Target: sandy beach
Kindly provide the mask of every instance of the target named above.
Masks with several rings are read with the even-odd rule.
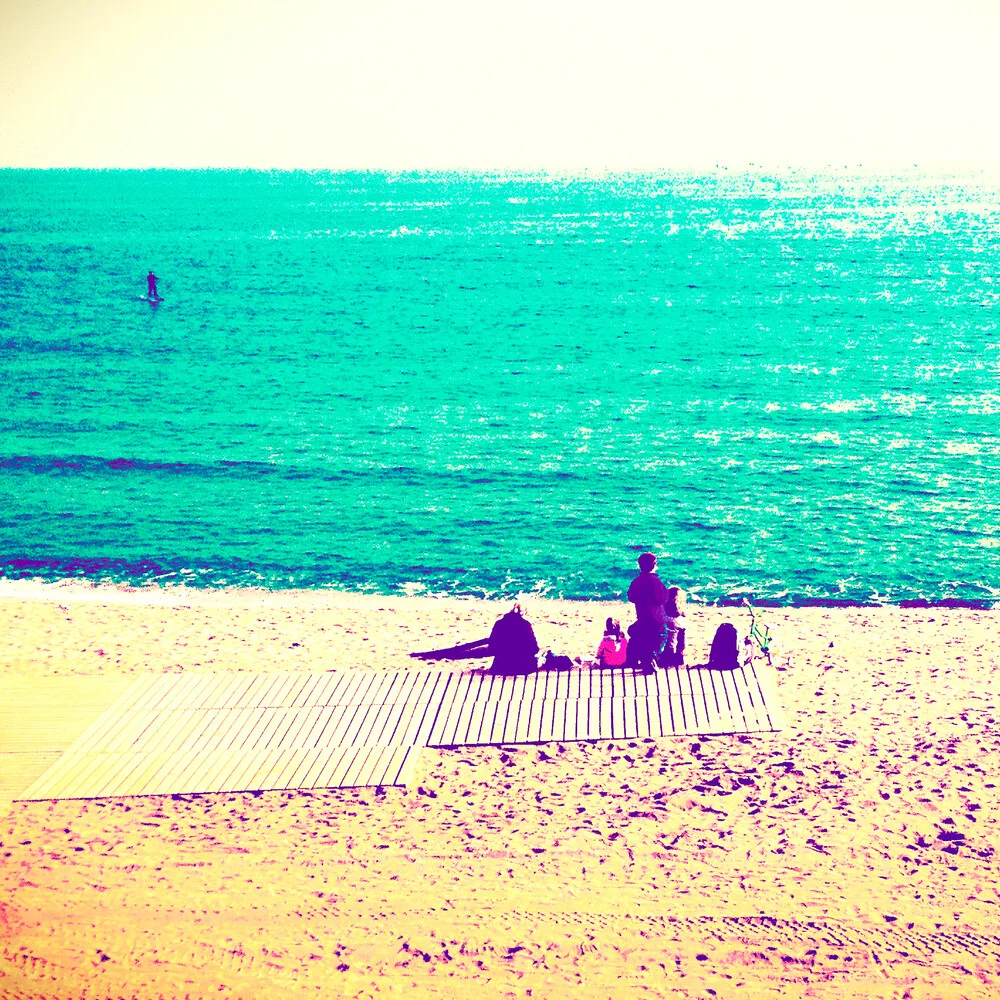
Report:
[[[1000,879],[994,855],[1000,804],[994,773],[1000,742],[994,692],[999,682],[997,612],[934,608],[763,609],[777,640],[776,683],[788,725],[781,733],[422,751],[412,787],[34,802],[3,806],[0,877],[0,996],[7,997],[702,997],[994,997],[1000,994]],[[0,590],[0,686],[62,676],[98,685],[149,672],[406,668],[410,652],[484,637],[509,603],[305,592],[171,592],[5,583]],[[528,600],[524,603],[542,647],[575,657],[593,653],[608,614],[627,619],[625,605]],[[715,626],[726,620],[747,628],[745,610],[695,607],[690,613],[689,661],[704,661]]]

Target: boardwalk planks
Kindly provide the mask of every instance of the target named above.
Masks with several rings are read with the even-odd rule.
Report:
[[[480,671],[459,673],[429,668],[407,671],[330,671],[314,674],[172,674],[142,679],[130,685],[18,799],[63,798],[398,784],[411,780],[419,748],[660,737],[772,731],[781,723],[773,679],[750,664],[733,671],[675,667],[641,675],[629,669],[553,671],[503,677]]]

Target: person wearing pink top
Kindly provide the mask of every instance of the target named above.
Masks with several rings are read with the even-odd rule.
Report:
[[[626,661],[628,641],[622,631],[619,623],[611,618],[607,618],[605,632],[597,650],[596,655],[599,667],[612,667],[624,665]]]

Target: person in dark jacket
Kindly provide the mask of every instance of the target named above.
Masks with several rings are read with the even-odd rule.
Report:
[[[656,667],[656,657],[662,650],[667,628],[666,604],[668,599],[667,589],[656,573],[656,556],[652,553],[646,552],[639,556],[638,561],[640,572],[632,581],[628,590],[628,599],[635,606],[636,620],[628,629],[630,639],[628,650],[630,664],[648,673]]]
[[[531,624],[524,615],[519,604],[515,604],[514,608],[498,620],[494,625],[489,638],[489,649],[494,658],[491,671],[498,673],[511,674],[528,673],[537,669],[537,656],[539,649]]]

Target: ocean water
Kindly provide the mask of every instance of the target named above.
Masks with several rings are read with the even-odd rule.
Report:
[[[990,605],[998,598],[1000,403],[1000,177],[926,175],[915,169],[899,175],[787,172],[581,176],[194,171],[0,171],[0,577],[224,586],[612,598],[623,594],[642,550],[659,554],[661,576],[706,601],[837,602],[959,601]],[[148,269],[160,276],[161,305],[142,300]]]

